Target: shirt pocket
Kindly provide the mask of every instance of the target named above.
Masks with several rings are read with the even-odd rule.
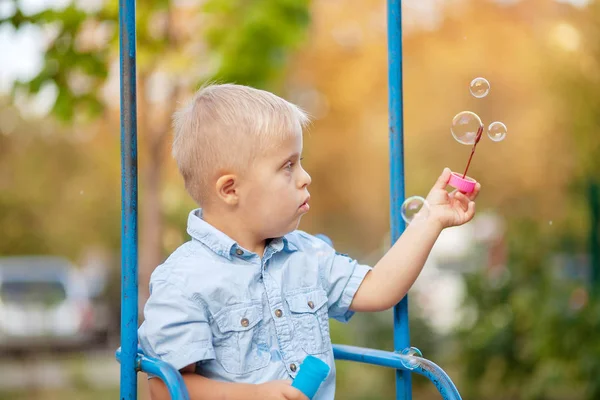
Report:
[[[245,304],[225,308],[213,317],[218,328],[218,333],[212,338],[217,360],[228,373],[240,375],[252,372],[266,367],[271,360],[270,349],[268,342],[267,328],[263,320],[262,306],[255,304]]]
[[[288,305],[292,322],[294,327],[294,340],[298,341],[303,349],[309,354],[317,354],[327,352],[331,345],[328,316],[328,310],[327,305],[328,299],[325,291],[321,289],[315,289],[313,290],[290,294],[286,296],[286,301]]]

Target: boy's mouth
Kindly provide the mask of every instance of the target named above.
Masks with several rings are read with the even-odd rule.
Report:
[[[310,199],[310,196],[308,196],[304,202],[299,206],[299,208],[307,212],[310,207],[308,203]]]

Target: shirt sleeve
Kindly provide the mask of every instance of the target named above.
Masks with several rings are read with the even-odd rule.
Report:
[[[311,241],[311,246],[316,252],[319,262],[320,274],[327,292],[329,317],[344,323],[347,323],[354,314],[350,309],[353,298],[368,272],[373,268],[369,266],[361,264],[347,255],[338,253],[328,244],[324,241],[318,238],[302,232],[304,237]]]
[[[170,364],[178,370],[200,361],[214,359],[215,355],[212,343],[212,335],[206,312],[202,305],[188,298],[180,288],[165,280],[160,280],[151,283],[151,293],[144,309],[144,315],[145,319],[138,331],[140,346],[146,355],[157,358]]]

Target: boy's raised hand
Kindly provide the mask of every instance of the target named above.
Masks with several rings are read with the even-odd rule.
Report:
[[[475,211],[475,200],[479,193],[481,186],[478,182],[473,192],[468,194],[465,194],[457,190],[448,193],[446,189],[451,176],[451,169],[445,168],[430,191],[426,199],[429,204],[430,210],[430,217],[441,224],[441,227],[444,228],[461,225],[469,221],[473,218]]]

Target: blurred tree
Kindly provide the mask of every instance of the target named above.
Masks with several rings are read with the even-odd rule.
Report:
[[[162,260],[164,253],[162,237],[164,230],[160,187],[165,155],[169,153],[168,138],[172,114],[178,102],[200,83],[207,80],[230,81],[278,90],[281,70],[285,66],[288,52],[300,42],[309,21],[308,0],[267,0],[250,3],[239,0],[215,0],[192,2],[180,2],[165,0],[152,0],[137,3],[138,103],[138,130],[140,134],[140,301],[145,302],[149,274]],[[28,82],[14,82],[13,96],[34,94],[46,87],[53,87],[57,94],[52,110],[58,118],[74,123],[84,130],[84,124],[103,116],[112,121],[112,129],[116,131],[118,124],[113,113],[117,98],[106,93],[112,76],[113,91],[116,84],[118,59],[118,0],[111,0],[96,8],[91,8],[83,2],[68,3],[64,8],[52,8],[29,14],[23,11],[16,0],[12,0],[15,12],[6,20],[17,28],[30,24],[41,27],[47,35],[48,43],[44,56],[44,65],[39,74]]]
[[[537,222],[529,220],[514,224],[508,232],[510,250],[507,265],[500,265],[470,276],[467,280],[468,296],[465,306],[471,311],[460,330],[458,338],[463,345],[455,360],[465,370],[465,397],[471,398],[502,399],[506,398],[539,400],[544,399],[592,400],[600,397],[600,385],[597,378],[600,371],[600,343],[595,334],[600,328],[600,303],[591,301],[587,281],[573,278],[583,265],[557,256],[559,244],[544,231]]]
[[[553,58],[547,43],[555,38],[554,27],[574,6],[551,1],[496,2],[498,1],[437,1],[430,11],[420,11],[419,1],[403,1],[405,27],[403,65],[404,71],[405,163],[406,195],[425,195],[444,167],[464,171],[470,148],[454,141],[449,130],[452,117],[464,109],[478,113],[486,126],[493,121],[504,121],[508,127],[508,137],[498,144],[484,137],[470,166],[470,175],[479,180],[484,188],[479,199],[480,209],[487,208],[511,217],[532,216],[546,220],[558,219],[567,208],[568,181],[576,161],[570,151],[570,134],[557,123],[563,104],[560,98],[549,94],[552,83],[548,74]],[[370,252],[379,246],[389,227],[388,132],[386,18],[385,1],[365,0],[343,8],[338,2],[315,2],[309,45],[301,49],[290,69],[291,98],[312,112],[316,120],[305,140],[307,169],[313,176],[312,188],[314,208],[302,221],[307,230],[335,232],[335,241],[347,252]],[[476,76],[485,76],[491,83],[490,95],[477,100],[468,92],[469,82]]]
[[[36,120],[20,118],[17,110],[5,101],[0,101],[0,228],[2,235],[0,246],[0,255],[52,254],[67,257],[76,262],[83,249],[98,246],[113,249],[119,246],[118,216],[120,207],[118,198],[110,188],[118,188],[118,165],[107,163],[104,159],[115,147],[107,140],[94,134],[100,127],[86,130],[85,136],[61,127],[50,118]]]
[[[466,345],[456,356],[456,362],[464,365],[466,397],[493,399],[549,399],[590,400],[600,398],[600,343],[595,333],[600,327],[600,301],[593,297],[594,262],[598,263],[598,201],[593,199],[600,169],[600,144],[598,110],[600,102],[600,47],[597,43],[600,23],[600,2],[593,1],[583,8],[556,6],[562,11],[559,17],[545,22],[548,39],[541,54],[548,65],[540,76],[547,82],[560,111],[548,117],[555,125],[555,131],[566,132],[563,150],[554,154],[558,160],[568,150],[573,150],[565,167],[571,171],[570,178],[565,185],[564,206],[559,221],[542,222],[532,217],[519,220],[511,218],[507,235],[509,252],[507,264],[484,270],[468,277],[466,308],[472,311],[459,332],[458,340]],[[540,7],[534,12],[540,15]]]
[[[570,217],[583,226],[589,234],[585,238],[580,233],[581,242],[587,241],[592,271],[591,275],[594,295],[600,294],[600,174],[600,137],[598,130],[600,119],[598,112],[600,105],[600,43],[598,39],[600,32],[600,1],[592,1],[584,10],[574,13],[569,23],[563,23],[562,36],[558,42],[563,45],[557,51],[553,72],[556,90],[565,101],[565,106],[559,121],[564,130],[570,132],[571,147],[577,160],[570,187],[574,206],[570,211]]]

